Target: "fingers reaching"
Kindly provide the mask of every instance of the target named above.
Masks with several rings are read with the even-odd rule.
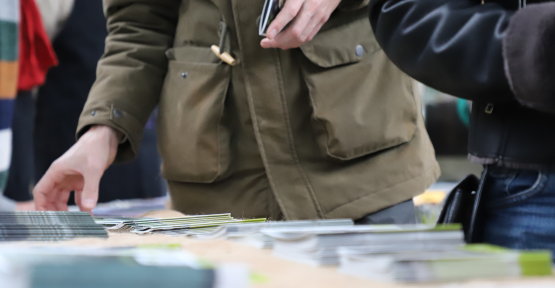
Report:
[[[78,142],[59,158],[54,162],[36,186],[33,192],[35,199],[37,210],[55,210],[68,211],[67,202],[71,191],[76,191],[76,202],[82,211],[86,211],[90,212],[96,205],[98,198],[98,190],[100,179],[105,170],[114,160],[117,150],[118,141],[116,132],[112,128],[105,126],[94,126],[80,138]]]
[[[62,180],[63,176],[54,164],[53,164],[50,169],[46,172],[45,176],[38,182],[33,191],[34,198],[36,207],[37,210],[42,211],[55,210],[56,208],[52,201],[52,195],[57,195],[56,187],[56,183]]]
[[[82,192],[76,192],[76,194],[80,194],[80,201],[76,204],[80,207],[81,211],[91,212],[94,207],[96,206],[98,199],[99,182],[102,175],[98,175],[95,173],[89,173],[85,175],[84,184]]]
[[[67,204],[71,191],[65,190],[59,190],[56,199],[56,204],[55,202],[56,210],[59,211],[68,211],[68,206]]]

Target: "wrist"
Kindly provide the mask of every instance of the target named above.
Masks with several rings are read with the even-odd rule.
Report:
[[[102,125],[94,125],[84,134],[82,138],[84,141],[91,140],[98,143],[107,143],[110,151],[110,159],[111,159],[110,163],[114,160],[117,153],[117,149],[119,144],[120,137],[123,138],[124,134],[119,131],[108,126]]]

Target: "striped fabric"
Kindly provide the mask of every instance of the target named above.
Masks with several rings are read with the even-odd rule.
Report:
[[[17,91],[18,61],[18,27],[20,19],[20,5],[19,0],[0,0],[0,197],[7,182],[8,169],[10,165],[11,155],[12,136],[11,125],[14,105],[14,101]]]

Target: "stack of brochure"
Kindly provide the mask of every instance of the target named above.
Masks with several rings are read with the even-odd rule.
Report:
[[[425,282],[448,281],[459,281],[482,278],[499,278],[552,275],[551,260],[551,255],[549,251],[516,251],[488,245],[469,245],[465,247],[440,249],[436,251],[400,251],[383,250],[376,247],[346,248],[339,248],[340,260],[340,272],[377,281],[400,282]]]
[[[72,239],[79,237],[96,237],[107,238],[108,236],[102,225],[96,224],[89,213],[79,212],[31,211],[33,212],[0,212],[0,241],[48,241]]]
[[[244,265],[236,264],[215,265],[198,259],[193,255],[177,247],[113,248],[96,248],[92,247],[78,248],[42,248],[0,249],[0,287],[19,288],[64,288],[131,287],[136,288],[159,287],[170,288],[174,287],[209,288],[213,287],[224,288],[248,288],[249,271]]]
[[[250,223],[265,222],[266,218],[251,219],[241,220],[233,218],[230,213],[220,214],[198,215],[169,218],[124,218],[120,219],[114,218],[105,218],[97,219],[96,223],[104,225],[106,229],[115,232],[129,232],[141,235],[155,233],[173,235],[195,235],[207,233],[211,233],[220,226],[228,224]]]
[[[283,221],[277,222],[254,223],[234,224],[229,224],[219,227],[210,233],[200,234],[195,237],[199,239],[226,239],[251,246],[268,249],[273,247],[274,242],[274,238],[261,233],[261,229],[278,228],[313,227],[346,226],[353,226],[354,224],[351,219],[332,219],[330,220]]]
[[[430,225],[359,225],[361,226],[341,227],[307,227],[263,229],[262,233],[275,239],[274,250],[275,255],[295,261],[317,266],[322,265],[339,265],[338,247],[366,246],[370,245],[386,251],[393,251],[404,246],[412,246],[414,250],[424,248],[431,250],[441,247],[451,247],[464,245],[463,234],[460,225],[447,225],[435,227]]]

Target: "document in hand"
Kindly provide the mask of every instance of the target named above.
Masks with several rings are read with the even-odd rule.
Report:
[[[521,251],[511,250],[489,245],[468,245],[464,247],[452,248],[444,247],[435,251],[416,250],[410,251],[384,252],[375,247],[353,248],[339,248],[340,262],[340,271],[344,273],[373,280],[392,282],[425,282],[448,281],[459,281],[482,278],[498,278],[552,275],[550,251]]]
[[[429,225],[361,225],[349,227],[308,227],[286,228],[263,229],[262,233],[275,239],[274,250],[275,255],[295,261],[317,266],[322,265],[339,265],[339,260],[337,252],[338,247],[346,247],[376,245],[392,245],[388,249],[421,243],[452,245],[464,245],[463,234],[460,225],[446,225],[437,227]]]
[[[226,239],[251,246],[268,249],[273,247],[274,242],[274,238],[261,233],[261,229],[278,228],[311,227],[348,226],[353,226],[354,222],[350,219],[331,219],[327,220],[284,221],[274,222],[254,223],[234,224],[227,224],[210,233],[198,235],[195,238],[202,239]]]

